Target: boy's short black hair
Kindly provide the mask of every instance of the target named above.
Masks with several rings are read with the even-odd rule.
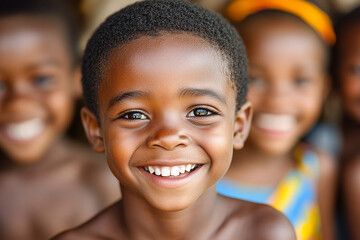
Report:
[[[23,15],[32,17],[42,17],[56,20],[63,26],[63,30],[66,43],[69,50],[70,56],[73,64],[77,64],[79,60],[79,51],[78,47],[79,31],[79,26],[75,18],[75,15],[68,5],[66,4],[64,0],[0,0],[0,19],[5,17],[9,17],[19,15],[19,16]]]
[[[160,36],[162,32],[169,33],[189,33],[204,39],[217,49],[227,62],[227,69],[229,73],[229,77],[236,87],[237,95],[237,109],[245,102],[246,98],[248,81],[245,49],[239,36],[234,28],[223,18],[217,14],[199,6],[185,1],[175,0],[146,0],[135,3],[123,9],[108,17],[105,22],[100,25],[88,42],[85,51],[83,58],[82,71],[82,81],[85,104],[92,112],[98,116],[97,102],[98,90],[99,85],[102,79],[102,70],[112,49],[123,45],[143,36]]]

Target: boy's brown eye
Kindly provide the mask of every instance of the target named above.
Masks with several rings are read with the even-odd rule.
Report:
[[[197,109],[193,109],[188,115],[188,117],[200,117],[207,116],[215,114],[215,111],[210,110],[205,108],[195,108]]]
[[[121,117],[120,115],[120,118],[132,120],[140,120],[147,119],[147,116],[144,114],[140,112],[130,112],[132,113],[127,113],[122,115]]]

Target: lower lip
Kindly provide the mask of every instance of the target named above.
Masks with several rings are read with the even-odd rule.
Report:
[[[190,172],[184,172],[186,173],[178,176],[167,176],[169,177],[158,176],[154,174],[152,174],[144,170],[143,167],[138,167],[138,168],[142,174],[154,184],[161,187],[166,188],[176,188],[184,185],[191,181],[191,180],[199,174],[204,166],[203,164],[199,164],[197,168],[194,170]]]

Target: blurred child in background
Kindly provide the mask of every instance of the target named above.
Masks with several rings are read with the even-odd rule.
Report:
[[[79,224],[118,198],[118,186],[114,185],[105,161],[95,156],[87,149],[65,138],[64,134],[72,119],[75,99],[81,94],[79,80],[80,76],[77,52],[77,41],[70,18],[64,6],[60,2],[46,0],[18,1],[11,0],[0,2],[0,197],[0,239],[46,239],[65,229]]]
[[[316,6],[308,2],[299,0],[274,0],[262,1],[238,0],[229,5],[227,12],[230,20],[234,21],[247,49],[250,81],[248,98],[253,105],[254,111],[253,122],[248,140],[243,151],[235,151],[230,169],[217,186],[218,192],[227,196],[263,203],[267,203],[284,212],[295,228],[298,239],[325,239],[330,240],[334,238],[333,210],[336,179],[336,167],[334,161],[326,153],[318,151],[299,141],[315,123],[319,116],[329,88],[327,69],[328,55],[328,46],[336,40],[329,17]]]
[[[359,227],[360,217],[360,208],[359,204],[360,200],[360,7],[339,18],[337,26],[337,43],[334,49],[333,63],[334,75],[336,89],[338,89],[340,94],[343,112],[341,122],[343,137],[343,149],[341,157],[341,164],[342,168],[341,175],[341,195],[342,204],[345,210],[346,220],[346,225],[351,239],[360,239],[360,231]]]

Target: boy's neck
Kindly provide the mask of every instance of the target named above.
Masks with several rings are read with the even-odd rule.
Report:
[[[207,239],[206,236],[210,237],[213,233],[218,228],[224,217],[224,212],[221,208],[215,186],[214,186],[209,189],[194,203],[186,209],[172,212],[166,212],[160,211],[152,207],[145,201],[126,189],[122,187],[121,215],[124,225],[124,230],[134,239],[177,239],[180,237],[183,239]]]

